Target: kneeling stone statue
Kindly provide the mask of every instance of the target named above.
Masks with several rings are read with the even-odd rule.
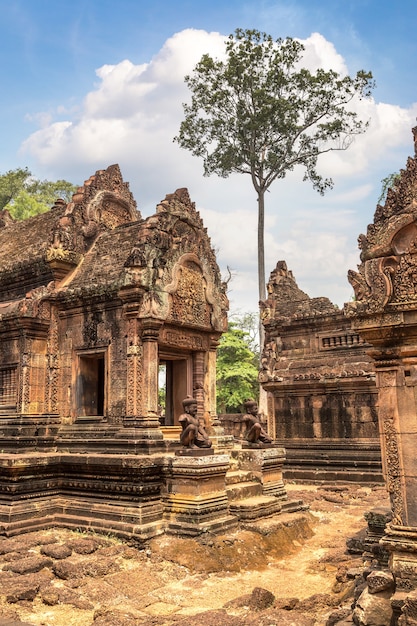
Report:
[[[182,430],[180,437],[180,441],[184,447],[193,449],[198,448],[211,448],[212,444],[206,432],[197,415],[197,401],[193,398],[189,396],[182,401],[184,412],[179,418],[179,423],[181,424]]]

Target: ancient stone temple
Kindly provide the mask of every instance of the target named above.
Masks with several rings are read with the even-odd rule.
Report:
[[[167,367],[168,391],[165,424],[174,426],[182,410],[181,399],[195,391],[201,416],[215,416],[215,408],[211,403],[216,344],[226,323],[227,300],[213,253],[201,219],[184,188],[169,196],[158,205],[156,215],[142,220],[127,184],[123,182],[118,166],[114,166],[93,175],[66,206],[61,200],[49,212],[24,222],[5,224],[0,232],[1,389],[0,406],[3,426],[17,417],[48,432],[57,419],[63,424],[96,423],[95,432],[126,423],[138,425],[141,440],[157,448],[161,437],[158,418],[158,363]],[[33,432],[28,432],[27,448],[39,443]]]
[[[0,218],[0,533],[7,534],[54,525],[105,530],[143,539],[167,530],[191,534],[235,525],[239,515],[233,513],[226,488],[226,474],[230,471],[232,441],[224,436],[216,415],[215,375],[217,342],[227,325],[228,302],[209,237],[186,189],[179,189],[157,205],[155,214],[143,220],[116,164],[88,179],[68,204],[58,200],[50,211],[22,222],[14,222],[5,211]],[[215,445],[204,457],[177,456],[183,399],[193,395],[197,405],[196,416],[205,425]],[[264,511],[277,512],[285,496],[280,471],[284,451],[277,449],[257,453],[258,478],[260,492],[267,491],[274,504],[263,502]],[[162,366],[165,373],[165,412],[162,419],[159,408],[159,375]]]
[[[373,357],[379,400],[379,422],[384,472],[391,499],[392,521],[387,527],[382,543],[390,553],[389,564],[396,582],[396,591],[392,599],[394,623],[415,624],[417,615],[417,362],[417,127],[413,131],[416,151],[414,158],[409,158],[406,167],[387,196],[385,204],[376,208],[373,223],[368,226],[366,235],[359,235],[360,261],[358,271],[349,271],[349,280],[355,289],[356,301],[345,305],[345,311],[354,329],[370,346],[368,353]]]
[[[271,273],[268,285],[268,299],[261,305],[261,316],[265,331],[265,342],[261,362],[260,380],[268,396],[269,430],[286,450],[285,477],[313,481],[322,480],[340,480],[374,482],[382,479],[378,425],[378,401],[373,363],[367,352],[368,346],[356,331],[351,329],[351,321],[327,298],[311,298],[299,288],[291,272],[284,261],[280,261]]]

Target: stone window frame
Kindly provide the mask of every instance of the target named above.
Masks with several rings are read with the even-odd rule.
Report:
[[[316,336],[318,344],[318,351],[330,351],[344,349],[351,349],[364,346],[365,342],[361,338],[358,333],[349,329],[337,331],[317,333]]]
[[[17,409],[19,388],[19,378],[18,363],[12,363],[8,364],[0,365],[0,411],[11,410],[16,413]]]

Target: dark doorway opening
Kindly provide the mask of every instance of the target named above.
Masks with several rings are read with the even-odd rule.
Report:
[[[76,392],[77,416],[83,417],[90,416],[104,416],[105,410],[105,357],[104,353],[97,353],[79,356],[77,377]]]
[[[179,417],[183,411],[182,401],[186,396],[191,394],[192,386],[192,367],[190,358],[161,358],[159,362],[159,382],[158,399],[161,425],[166,426],[177,426]]]

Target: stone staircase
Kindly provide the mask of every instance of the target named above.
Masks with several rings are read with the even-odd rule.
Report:
[[[259,451],[255,452],[252,461],[253,468],[247,468],[250,463],[250,452],[246,450],[233,450],[230,456],[230,467],[226,474],[225,481],[230,513],[237,517],[239,521],[247,522],[286,512],[301,510],[306,508],[300,500],[288,500],[282,481],[278,483],[271,490],[271,484],[264,486],[262,468],[259,463]]]

